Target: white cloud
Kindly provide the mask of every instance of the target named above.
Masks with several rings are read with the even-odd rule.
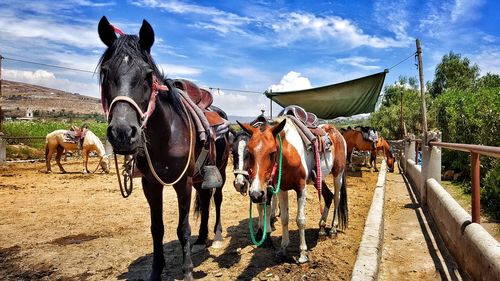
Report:
[[[366,63],[372,63],[378,61],[378,59],[372,59],[365,57],[357,56],[353,56],[355,57],[340,58],[336,60],[338,63],[342,64],[349,65],[360,68],[364,70],[371,70],[380,69],[380,67],[375,65],[369,65]]]
[[[466,55],[466,57],[470,58],[471,62],[477,63],[480,68],[481,74],[484,75],[488,73],[496,74],[500,74],[500,62],[498,59],[500,56],[500,48],[495,47],[493,48],[489,48],[482,50],[479,52],[474,54]]]
[[[300,73],[293,71],[291,71],[284,75],[279,84],[275,84],[271,85],[268,89],[274,92],[278,92],[289,91],[299,90],[311,88],[311,84],[308,78],[304,77],[302,77]]]
[[[185,66],[170,64],[158,64],[159,68],[163,70],[164,74],[169,77],[184,76],[194,76],[198,75],[202,73],[202,69]]]
[[[228,115],[235,116],[256,116],[260,114],[260,110],[263,109],[269,112],[269,103],[267,99],[264,95],[260,94],[244,93],[230,93],[217,89],[213,89],[212,92],[214,95],[214,105],[219,107],[225,111]]]
[[[466,21],[479,19],[481,14],[476,10],[486,2],[483,0],[456,0],[454,5],[451,10],[451,19],[454,23],[459,21],[462,22]]]
[[[412,43],[412,39],[402,35],[403,33],[398,34],[398,39],[387,37],[379,37],[366,34],[365,32],[354,23],[347,19],[336,16],[328,16],[322,17],[307,13],[293,12],[282,16],[270,26],[276,33],[280,41],[279,44],[284,46],[302,40],[318,40],[322,41],[329,40],[342,43],[351,48],[366,46],[377,48],[400,47],[405,47]]]

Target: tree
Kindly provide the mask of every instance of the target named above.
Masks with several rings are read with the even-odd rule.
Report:
[[[434,79],[429,90],[432,97],[436,97],[442,94],[446,89],[459,88],[465,89],[473,86],[479,76],[479,68],[477,64],[472,64],[467,57],[462,58],[460,54],[455,54],[451,50],[449,54],[443,56],[442,60],[436,67]]]
[[[500,75],[488,73],[487,74],[483,76],[477,81],[478,87],[488,87],[499,88],[500,86]]]
[[[400,77],[398,82],[395,83],[384,88],[384,99],[381,108],[376,112],[372,113],[369,120],[371,125],[377,129],[385,139],[401,139],[405,136],[402,135],[402,129],[400,125],[401,107],[401,95],[403,98],[403,120],[406,127],[407,131],[416,135],[420,135],[422,130],[421,123],[421,112],[420,108],[421,104],[420,93],[417,86],[416,78]]]

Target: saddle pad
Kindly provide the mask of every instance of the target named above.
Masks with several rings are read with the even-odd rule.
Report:
[[[225,123],[225,120],[216,112],[210,111],[206,111],[204,112],[206,119],[207,117],[208,122],[211,127],[223,124]]]

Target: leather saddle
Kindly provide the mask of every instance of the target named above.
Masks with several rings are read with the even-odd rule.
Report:
[[[191,81],[183,79],[175,79],[173,84],[177,88],[182,90],[186,92],[191,99],[197,106],[203,110],[207,110],[213,102],[213,98],[212,94],[208,91],[199,87]]]
[[[294,116],[309,128],[316,128],[318,125],[318,120],[317,116],[313,113],[309,112],[307,112],[301,107],[297,105],[290,105],[282,110],[279,114],[278,116],[286,115],[290,115]]]

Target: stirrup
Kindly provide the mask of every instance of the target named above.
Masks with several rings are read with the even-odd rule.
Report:
[[[215,165],[205,165],[203,168],[203,182],[201,186],[202,189],[205,189],[220,188],[223,186],[223,182],[222,177],[219,170],[218,169]]]

